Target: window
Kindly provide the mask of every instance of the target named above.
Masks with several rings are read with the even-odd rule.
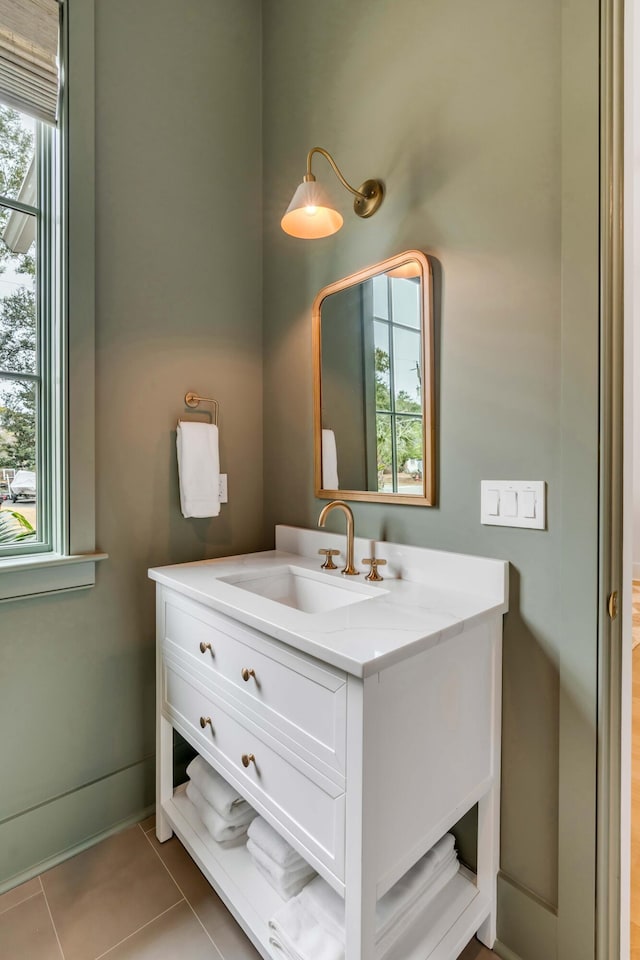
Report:
[[[94,177],[93,136],[94,69],[93,56],[94,0],[0,0],[0,600],[90,586],[95,582],[95,561],[103,557],[95,552],[93,451]],[[59,71],[65,82],[58,88]],[[79,122],[69,122],[72,112]]]
[[[60,222],[54,178],[57,135],[52,127],[0,103],[0,557],[47,551],[53,549],[51,497],[57,480],[53,474],[52,449],[60,440],[60,429],[54,418],[56,373],[55,366],[60,336],[60,309],[55,264],[59,261],[57,232],[54,225]]]

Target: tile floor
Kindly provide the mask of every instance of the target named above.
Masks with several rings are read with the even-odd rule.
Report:
[[[153,817],[141,823],[105,840],[30,881],[0,896],[0,960],[176,960],[260,960],[259,956],[176,838],[162,844],[156,842]],[[497,956],[473,940],[458,960],[490,960]]]

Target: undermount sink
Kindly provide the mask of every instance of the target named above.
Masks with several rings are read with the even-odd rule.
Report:
[[[306,613],[323,613],[348,605],[364,601],[387,591],[359,583],[338,580],[333,578],[329,581],[328,575],[292,565],[284,565],[265,572],[245,572],[226,577],[220,577],[220,581],[231,585]]]

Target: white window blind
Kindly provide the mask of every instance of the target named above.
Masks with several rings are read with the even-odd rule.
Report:
[[[58,53],[60,8],[58,0],[0,0],[0,102],[44,121],[55,124],[56,120],[58,100]]]

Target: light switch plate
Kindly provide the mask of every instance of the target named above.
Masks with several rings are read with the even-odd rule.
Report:
[[[220,503],[227,503],[228,501],[227,474],[220,474],[219,479],[219,497]]]
[[[516,527],[532,529],[546,529],[546,485],[544,481],[481,481],[481,524]],[[498,502],[496,512],[496,493]]]

